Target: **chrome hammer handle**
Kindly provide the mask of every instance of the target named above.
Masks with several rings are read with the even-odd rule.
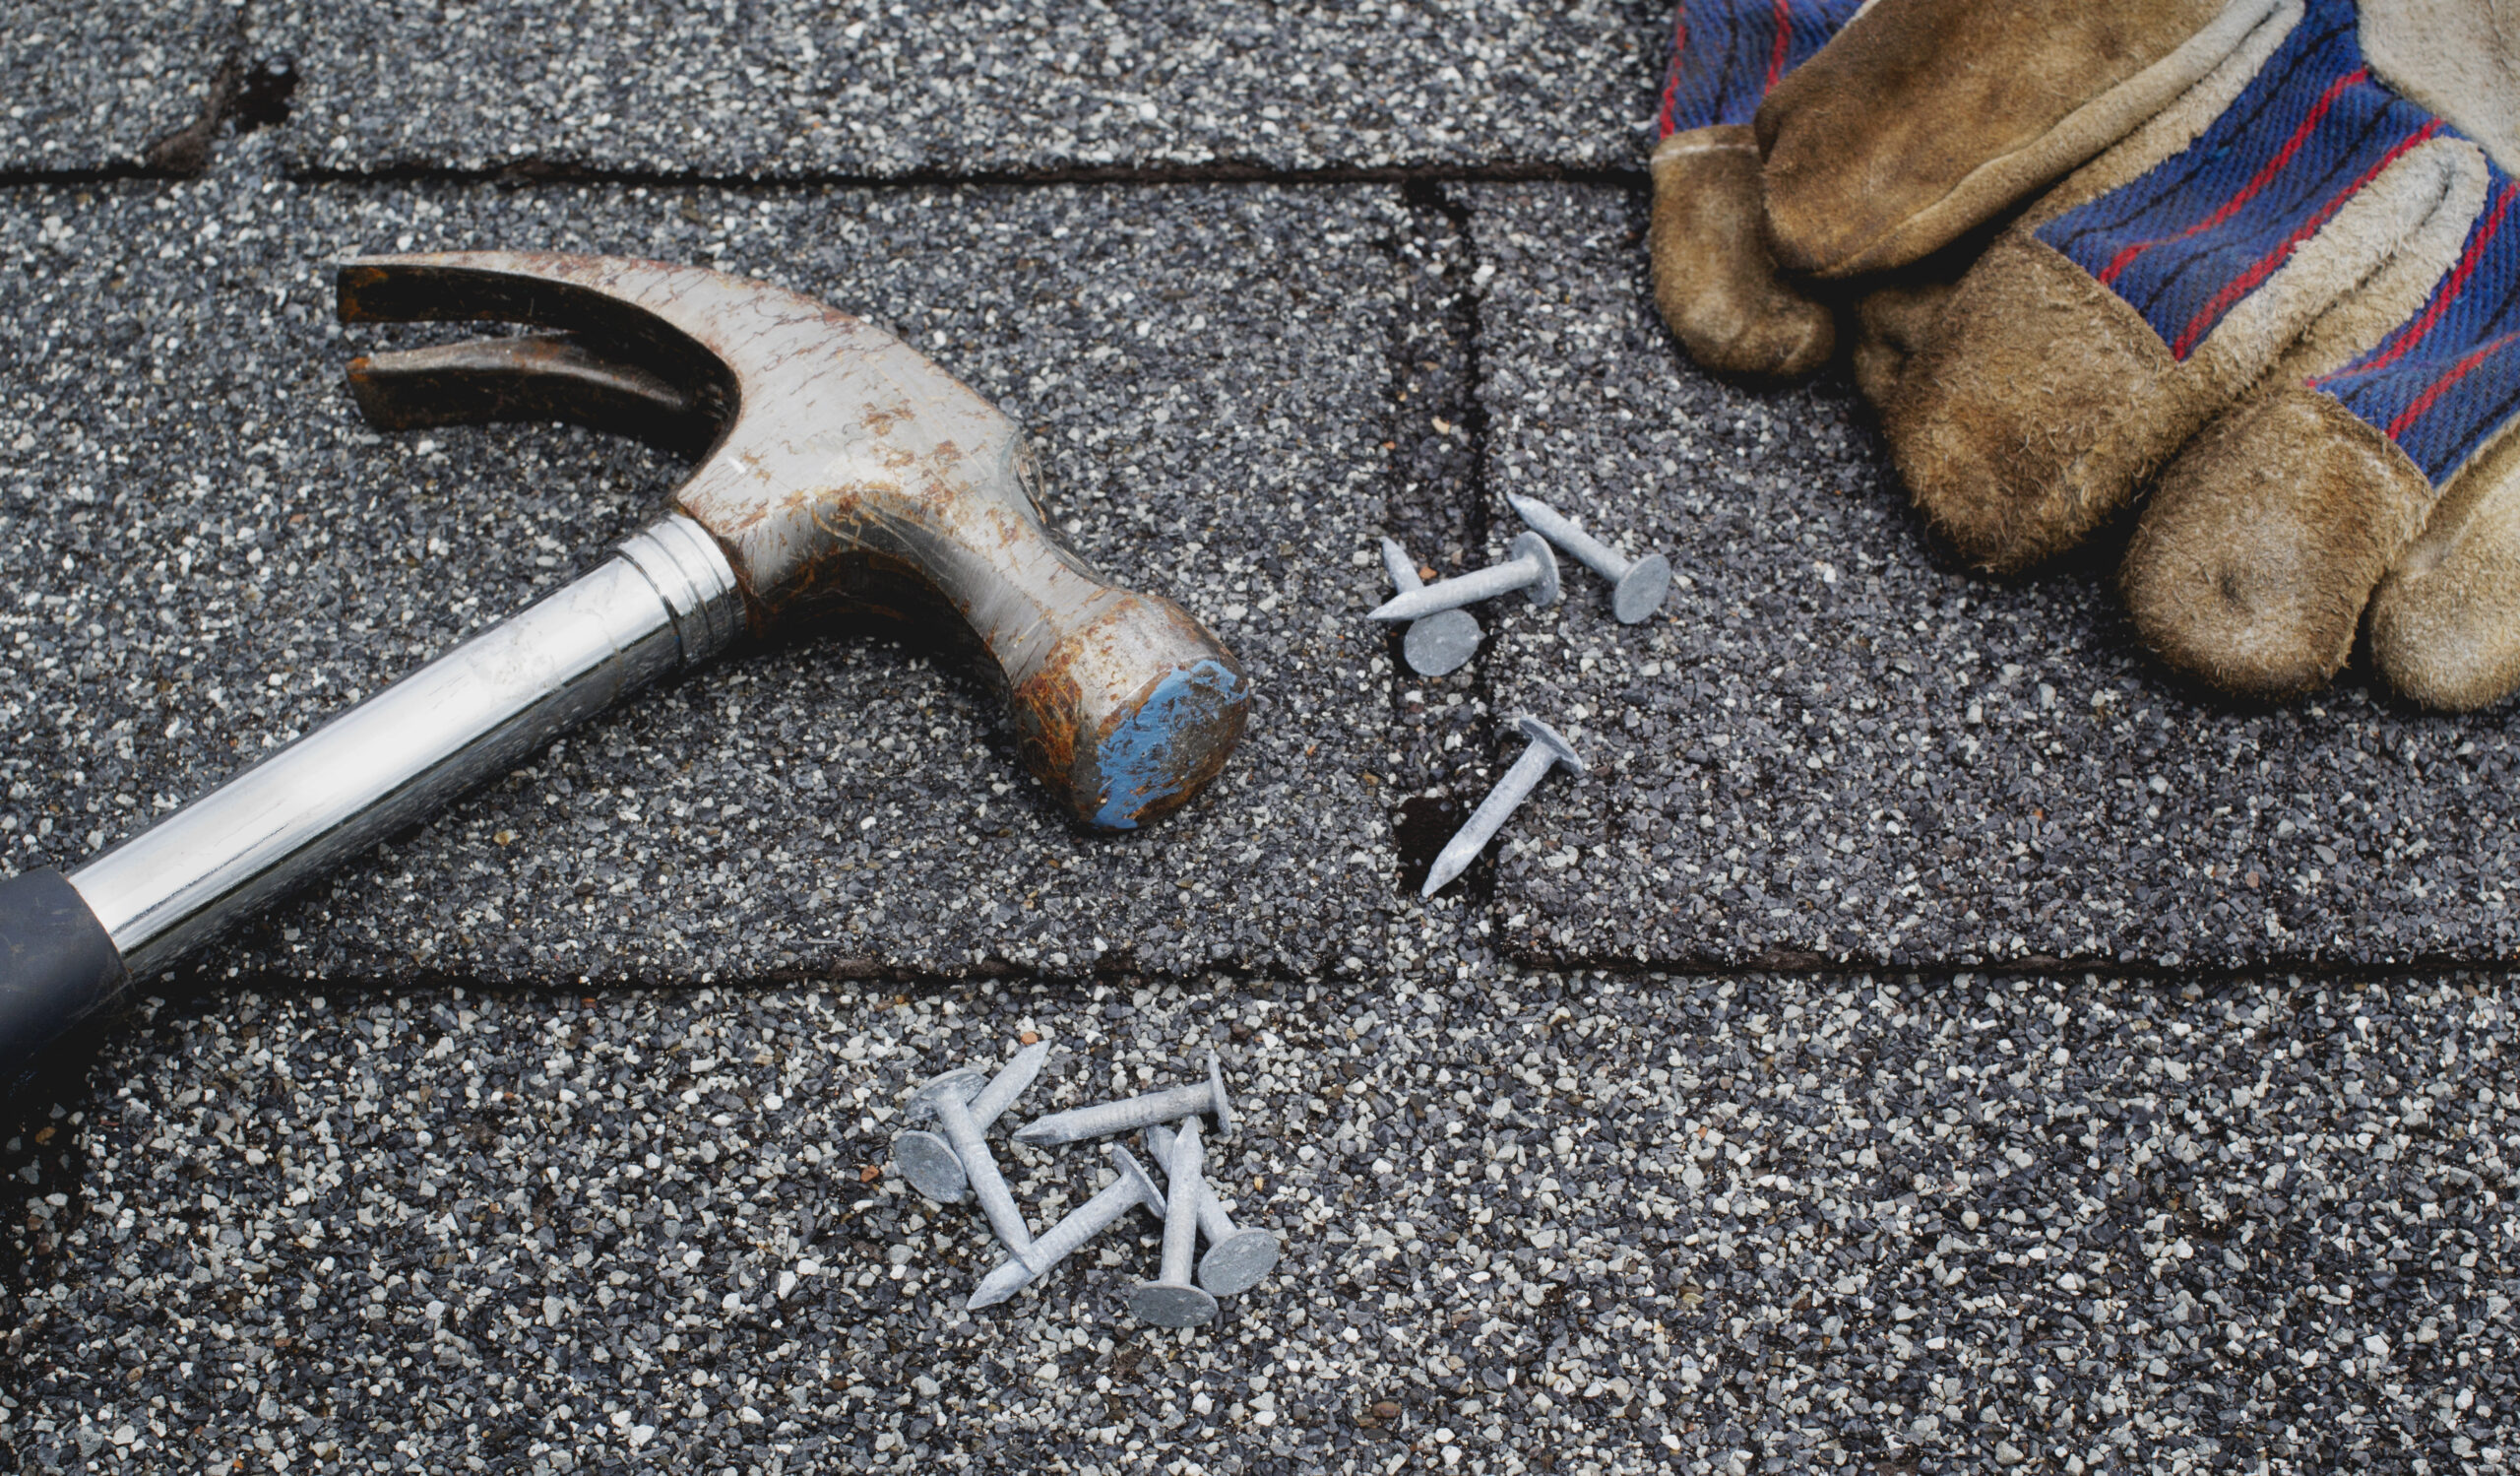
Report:
[[[677,514],[635,536],[605,564],[396,682],[139,834],[78,867],[70,876],[136,976],[161,968],[230,923],[490,777],[612,701],[671,672],[719,653],[740,628],[741,613],[729,563],[699,525]]]
[[[519,760],[571,726],[658,677],[715,656],[743,628],[735,574],[714,540],[692,519],[675,514],[633,537],[602,566],[389,686],[144,831],[77,867],[66,879],[102,937],[85,936],[55,874],[37,871],[0,885],[0,1091],[55,1038],[120,994],[128,978],[158,971],[222,928]],[[94,945],[108,939],[120,966]]]

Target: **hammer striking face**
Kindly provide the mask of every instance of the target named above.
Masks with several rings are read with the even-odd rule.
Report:
[[[483,253],[361,259],[340,270],[344,320],[501,320],[561,332],[377,355],[352,362],[350,383],[367,417],[388,429],[490,419],[575,419],[700,455],[671,514],[625,543],[607,563],[434,661],[69,874],[42,869],[0,882],[0,1096],[15,1092],[57,1039],[226,924],[490,776],[627,691],[717,655],[746,626],[759,634],[801,608],[842,607],[918,617],[980,648],[1007,695],[1025,763],[1071,815],[1095,829],[1128,830],[1184,802],[1217,774],[1243,732],[1246,687],[1233,658],[1176,605],[1109,585],[1043,527],[1035,462],[1012,420],[889,333],[776,287],[704,270],[601,257]]]

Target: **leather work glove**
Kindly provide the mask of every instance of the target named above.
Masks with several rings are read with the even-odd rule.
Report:
[[[1692,356],[1709,370],[1762,378],[1802,376],[1827,362],[1839,338],[1830,303],[1853,308],[1856,377],[1871,397],[1886,395],[1907,355],[1920,347],[1949,286],[1976,253],[1985,227],[2157,113],[2240,45],[2280,0],[2063,0],[2040,6],[1998,0],[1681,0],[1660,113],[1650,246],[1658,308]]]
[[[2510,0],[2289,0],[2242,47],[2162,113],[2037,205],[1991,246],[1945,302],[1927,343],[1881,408],[1894,458],[1922,509],[1968,558],[1993,571],[2020,571],[2075,545],[2153,484],[2121,570],[2137,631],[2171,665],[2234,695],[2276,699],[2318,688],[2344,665],[2369,607],[2375,668],[2409,696],[2447,708],[2491,702],[2520,682],[2520,472],[2505,436],[2520,387],[2520,220],[2513,217],[2514,100]]]
[[[1806,303],[1836,286],[1857,307],[1856,368],[1920,507],[1969,559],[2013,573],[2072,546],[2157,482],[2122,570],[2137,630],[2171,665],[2234,695],[2274,699],[2331,679],[2366,627],[2375,668],[2404,693],[2441,708],[2481,706],[2520,685],[2520,455],[2505,435],[2520,375],[2510,360],[2520,239],[2500,207],[2519,133],[2520,0],[2239,0],[2234,3],[2070,1],[2031,13],[1989,0],[1876,0],[1799,67],[1775,75],[1751,131],[1764,160],[1758,271]],[[1955,288],[1946,285],[2023,196],[2082,165],[2019,217]],[[1657,256],[1657,286],[1668,318],[1676,278]],[[1657,248],[1667,207],[1658,158]]]

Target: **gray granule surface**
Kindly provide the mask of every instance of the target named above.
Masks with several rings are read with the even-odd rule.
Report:
[[[2520,759],[2507,709],[2444,719],[2408,711],[2354,676],[2304,704],[2247,713],[2184,694],[2135,646],[2109,584],[2110,559],[2011,586],[1957,573],[1939,563],[1853,395],[1836,385],[1764,393],[1715,381],[1683,362],[1654,316],[1642,250],[1643,197],[1572,184],[1468,188],[1485,285],[1481,299],[1494,558],[1516,526],[1502,493],[1536,494],[1633,549],[1665,548],[1680,576],[1662,615],[1632,628],[1609,616],[1606,583],[1569,563],[1565,605],[1543,612],[1498,602],[1491,668],[1500,712],[1523,706],[1564,723],[1599,770],[1591,783],[1553,785],[1501,850],[1496,897],[1508,948],[1539,961],[1748,963],[1794,957],[1868,962],[2043,960],[2204,967],[2510,958],[2520,940],[2512,776]]]
[[[1652,318],[1636,188],[1479,181],[1642,163],[1667,5],[557,6],[45,7],[1,21],[0,349],[0,874],[81,859],[595,562],[662,508],[683,463],[565,426],[369,432],[341,387],[348,356],[462,332],[335,325],[328,264],[348,252],[472,245],[623,252],[753,272],[894,326],[1038,437],[1054,522],[1117,579],[1178,598],[1241,655],[1256,692],[1251,736],[1208,797],[1138,838],[1083,837],[1041,802],[981,680],[896,630],[817,624],[639,696],[203,953],[0,1127],[0,1467],[46,1472],[2500,1472],[2520,1461],[2520,1041],[2509,960],[2509,712],[2427,720],[2348,682],[2298,707],[2236,714],[2174,689],[2127,636],[2101,556],[2017,586],[1955,573],[1925,541],[1844,385],[1754,392],[1696,374]],[[1219,1053],[1241,1123],[1207,1143],[1215,1187],[1285,1258],[1207,1329],[1158,1331],[1126,1312],[1161,1231],[1139,1212],[998,1310],[961,1310],[1002,1253],[974,1206],[928,1204],[888,1168],[910,1091],[940,1069],[1002,1062],[1033,1034],[1055,1054],[988,1141],[1038,1230],[1106,1182],[1104,1145],[1016,1146],[1030,1116],[1196,1078]],[[1480,658],[1442,679],[1397,668],[1378,536],[1445,575],[1497,557],[1516,527],[1503,492],[1533,491],[1684,576],[1657,621],[1615,625],[1602,581],[1568,561],[1563,605],[1488,604]],[[1461,882],[1418,903],[1426,862],[1516,752],[1521,709],[1567,731],[1596,770],[1550,777]]]
[[[0,177],[47,171],[126,169],[160,165],[210,107],[220,67],[241,44],[239,8],[222,0],[11,0],[0,22]]]
[[[1306,170],[1425,166],[1638,166],[1652,138],[1653,95],[1644,85],[1668,41],[1668,7],[1636,3],[1277,3],[832,4],[793,1],[672,7],[618,2],[558,8],[538,3],[311,5],[279,0],[256,10],[257,44],[295,55],[304,78],[291,127],[293,160],[316,170],[561,168],[746,177],[1032,172],[1066,169],[1233,166]]]
[[[1381,799],[1389,664],[1381,634],[1356,616],[1383,597],[1367,544],[1377,521],[1399,199],[1385,188],[800,192],[298,188],[240,169],[194,184],[24,191],[0,220],[0,356],[15,391],[0,409],[0,570],[14,596],[0,615],[1,839],[14,869],[77,860],[587,566],[660,511],[681,468],[634,447],[569,429],[500,426],[379,437],[360,423],[339,381],[354,349],[413,339],[333,326],[328,261],[363,248],[522,244],[708,261],[775,279],[895,326],[1031,427],[1051,471],[1059,526],[1117,579],[1178,598],[1240,654],[1256,693],[1250,739],[1196,805],[1137,838],[1089,837],[1062,820],[1016,762],[997,701],[976,676],[873,632],[813,627],[628,703],[206,959],[213,975],[683,982],[779,974],[1195,972],[1220,964],[1337,976],[1384,954],[1395,864]]]
[[[219,991],[160,1007],[114,1042],[96,1095],[9,1147],[27,1208],[9,1223],[8,1345],[19,1379],[5,1430],[28,1469],[518,1470],[1154,1469],[1183,1456],[1211,1470],[2505,1470],[2520,1432],[2520,1252],[2509,1212],[2520,1104],[2508,993],[2467,978],[2200,988],[1970,977],[1529,977],[1365,994],[1271,983],[1126,990],[989,985],[910,999],[853,986],[726,992]],[[1159,1222],[1136,1213],[1007,1306],[975,1316],[959,1304],[1001,1255],[974,1207],[930,1205],[882,1172],[909,1089],[945,1064],[1003,1060],[1026,1031],[1054,1043],[1044,1075],[989,1140],[1037,1229],[1085,1200],[1107,1177],[1102,1144],[1031,1150],[1005,1136],[1031,1115],[1183,1079],[1212,1046],[1241,1106],[1238,1132],[1210,1141],[1210,1176],[1238,1218],[1282,1237],[1284,1260],[1208,1328],[1176,1334],[1136,1323],[1123,1298],[1157,1262]]]

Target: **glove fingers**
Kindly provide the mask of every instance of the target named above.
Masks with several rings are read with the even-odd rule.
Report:
[[[1858,389],[1876,409],[1889,405],[1899,394],[1911,367],[1939,336],[1941,319],[1962,279],[1984,251],[1991,232],[1971,236],[1917,264],[1867,282],[1852,306],[1851,365]]]
[[[2130,543],[2120,575],[2128,610],[2139,634],[2168,664],[2232,694],[2270,701],[2324,687],[2348,660],[2370,594],[2432,506],[2433,487],[2384,435],[2326,395],[2295,382],[2256,397],[2190,443],[2162,475]]]
[[[1882,405],[1882,424],[1893,458],[1922,513],[1967,560],[1992,572],[2013,573],[2068,549],[2128,501],[2140,473],[2157,464],[2200,426],[2211,410],[2141,315],[2060,253],[2025,232],[2001,238],[1951,293],[1926,348],[1908,364],[1898,390]]]
[[[2500,700],[2520,684],[2520,183],[2498,177],[2492,203],[2480,217],[2459,261],[2425,310],[2371,353],[2316,383],[2385,434],[2442,492],[2425,530],[2407,548],[2372,600],[2370,628],[2374,664],[2401,692],[2429,706],[2460,711]]]
[[[2465,711],[2499,701],[2520,686],[2520,437],[2507,433],[2445,490],[2428,527],[2371,597],[2369,626],[2373,665],[2394,687],[2417,702],[2441,710]]]
[[[2386,268],[2427,222],[2447,216],[2463,227],[2482,184],[2482,159],[2465,145],[2445,144],[2392,161],[2270,273],[2241,267],[2225,287],[2191,310],[2187,300],[2213,287],[2212,260],[2205,271],[2165,273],[2181,292],[2151,297],[2147,314],[2047,239],[2054,227],[2009,234],[1993,246],[1951,297],[1931,346],[1910,368],[1882,419],[1892,453],[1920,507],[1969,560],[1995,572],[2015,572],[2064,551],[2125,506],[2157,469],[2327,319],[2363,317],[2338,305],[2368,280],[2401,281]],[[2159,329],[2167,322],[2178,336],[2167,343]]]
[[[1757,151],[1748,120],[1767,92],[1836,34],[1858,8],[1858,0],[1678,0],[1659,119],[1662,140],[1653,157],[1654,201],[1649,245],[1657,303],[1667,323],[1699,364],[1720,372],[1758,378],[1796,378],[1818,369],[1835,352],[1835,324],[1831,309],[1780,276],[1766,243]]]
[[[1866,293],[1855,306],[1856,336],[1851,351],[1852,369],[1859,392],[1876,408],[1889,404],[1898,396],[1912,365],[1933,340],[1934,328],[1958,284],[1947,281],[1927,281],[1882,288]]]
[[[1656,301],[1668,325],[1699,364],[1720,372],[1765,378],[1800,377],[1825,365],[1835,349],[1835,326],[1831,310],[1782,278],[1767,250],[1762,225],[1758,160],[1746,125],[1731,124],[1696,129],[1666,138],[1653,155],[1654,205],[1648,235]]]
[[[1776,258],[1789,269],[1834,277],[1883,270],[1918,260],[2047,187],[2162,111],[2266,23],[2297,11],[2300,0],[2057,0],[2028,23],[2015,0],[1880,0],[1770,92],[1755,116]]]

